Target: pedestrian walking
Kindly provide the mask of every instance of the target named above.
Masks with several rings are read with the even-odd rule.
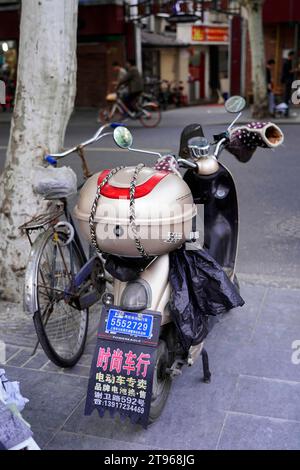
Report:
[[[273,75],[273,71],[275,63],[275,59],[271,59],[267,61],[266,70],[266,78],[267,84],[268,102],[269,112],[272,117],[274,117],[275,111],[275,98],[273,90],[274,90]]]
[[[284,92],[284,101],[287,106],[285,113],[285,116],[288,117],[289,115],[289,108],[292,90],[292,84],[294,80],[295,72],[293,61],[294,59],[294,51],[290,51],[288,55],[288,58],[284,60],[282,69],[281,82],[284,86],[285,87]]]

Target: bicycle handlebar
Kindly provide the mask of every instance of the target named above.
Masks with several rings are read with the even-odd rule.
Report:
[[[113,129],[117,128],[116,127],[122,126],[125,124],[115,123],[108,123],[99,128],[93,137],[74,147],[66,151],[60,153],[50,154],[45,155],[44,159],[50,164],[52,165],[56,165],[57,163],[57,159],[59,159],[63,158],[80,149],[82,149],[87,146],[98,141],[102,138],[106,136],[111,134],[112,133],[108,133],[102,134],[103,130],[109,127]]]

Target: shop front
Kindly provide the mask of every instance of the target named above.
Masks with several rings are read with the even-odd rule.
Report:
[[[229,29],[227,25],[207,25],[203,24],[199,25],[195,24],[177,24],[177,38],[189,44],[189,66],[188,70],[189,80],[189,99],[190,103],[204,101],[222,102],[229,92],[228,68],[229,44]]]
[[[19,27],[19,4],[15,1],[10,0],[6,1],[0,1],[0,14],[1,18],[0,27],[0,82],[5,84],[5,103],[0,103],[0,111],[6,111],[12,108],[14,100],[16,84],[17,64],[18,47]]]

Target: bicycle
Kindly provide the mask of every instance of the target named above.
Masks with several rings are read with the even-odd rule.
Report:
[[[21,232],[26,233],[31,246],[31,250],[25,274],[24,299],[24,308],[26,312],[32,315],[38,341],[34,349],[33,355],[40,344],[48,357],[53,363],[61,367],[72,367],[77,363],[83,353],[87,336],[89,313],[89,308],[101,299],[106,287],[107,278],[101,258],[90,250],[88,260],[85,253],[69,210],[67,196],[61,197],[50,192],[45,199],[52,201],[52,208],[46,213],[42,213],[20,227]],[[103,131],[109,127],[114,128],[119,124],[112,123],[102,126],[92,138],[64,152],[45,156],[45,160],[51,165],[56,166],[59,160],[75,152],[81,157],[83,173],[85,180],[91,176],[83,151],[85,147],[113,133]],[[32,236],[33,232],[38,234],[33,242]],[[79,190],[83,184],[76,189]]]
[[[139,119],[142,125],[147,128],[157,127],[161,120],[161,113],[159,104],[154,101],[149,101],[149,99],[144,99],[143,94],[139,97],[136,107],[138,111],[133,111],[128,108],[122,99],[119,93],[111,93],[106,96],[106,100],[108,103],[107,107],[100,109],[98,116],[98,122],[105,123],[113,121],[122,121],[128,119]]]

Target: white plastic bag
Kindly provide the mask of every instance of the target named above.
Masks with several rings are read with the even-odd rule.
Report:
[[[16,381],[12,382],[6,378],[4,369],[0,369],[0,384],[1,392],[0,396],[2,401],[7,405],[15,405],[19,412],[21,412],[29,401],[28,399],[22,396],[20,391],[19,382]]]
[[[34,191],[42,195],[47,199],[58,199],[63,197],[67,197],[77,192],[77,177],[73,170],[69,167],[61,167],[57,168],[48,166],[50,167],[39,167],[34,170],[33,181]]]

